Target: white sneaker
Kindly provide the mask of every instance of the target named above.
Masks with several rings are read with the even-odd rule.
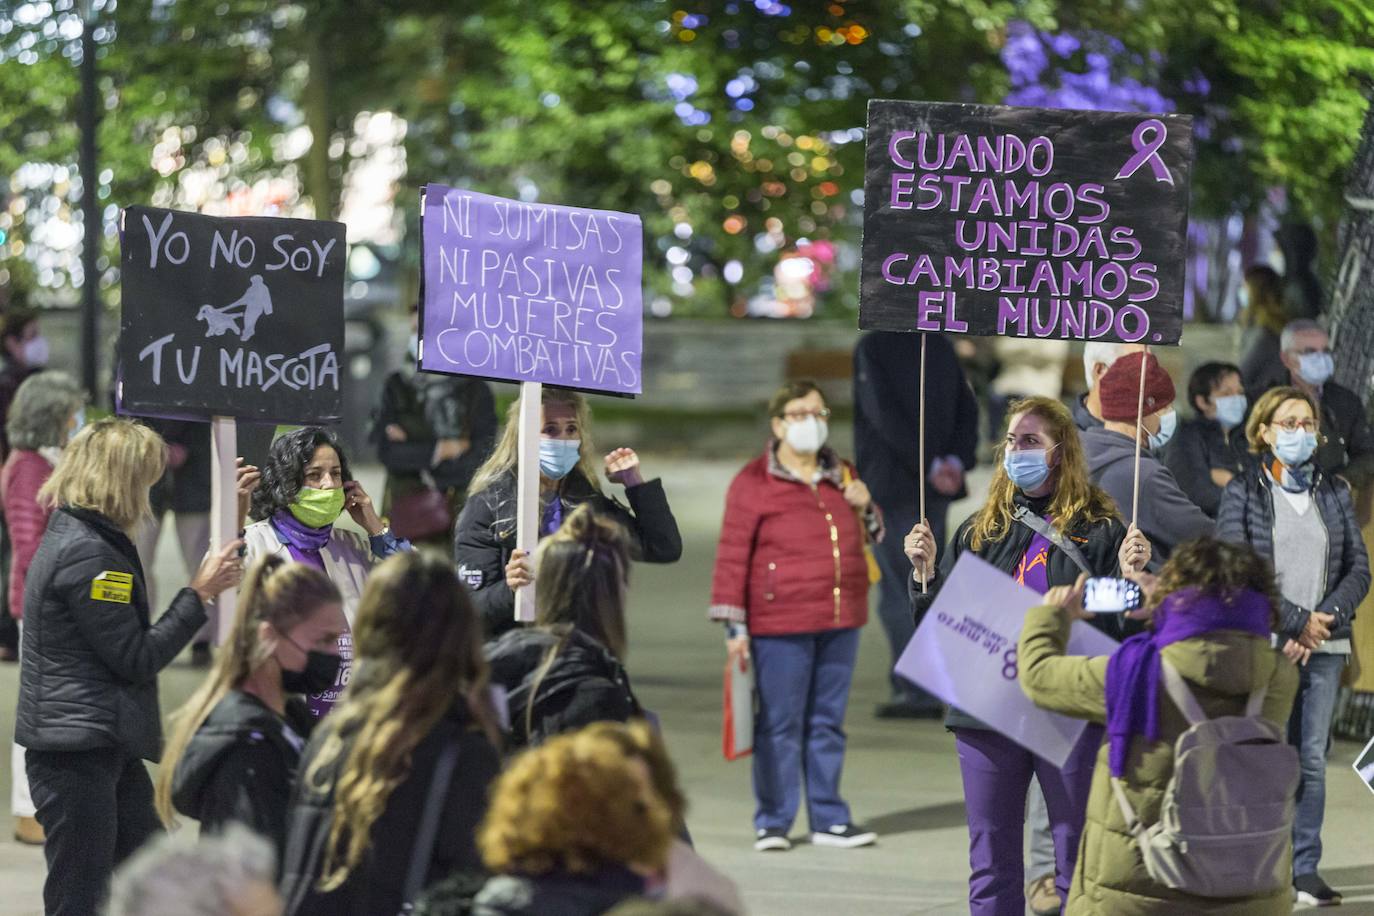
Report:
[[[843,848],[854,848],[872,845],[876,842],[878,836],[875,832],[857,827],[852,824],[843,824],[833,826],[826,831],[813,832],[811,840],[813,845]]]

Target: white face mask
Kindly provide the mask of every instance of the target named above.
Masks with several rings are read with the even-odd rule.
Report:
[[[25,364],[30,367],[43,367],[47,365],[50,356],[48,340],[43,336],[39,335],[24,342],[22,351]]]
[[[795,451],[800,454],[816,454],[825,443],[828,435],[828,423],[814,415],[801,420],[786,421],[785,441]]]

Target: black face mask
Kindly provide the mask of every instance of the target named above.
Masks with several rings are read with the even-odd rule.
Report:
[[[297,671],[282,669],[282,685],[285,692],[300,694],[319,694],[334,687],[341,665],[340,655],[309,649],[305,669]]]

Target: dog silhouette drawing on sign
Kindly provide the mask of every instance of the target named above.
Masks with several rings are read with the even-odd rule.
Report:
[[[240,334],[238,323],[239,313],[230,313],[228,309],[216,309],[208,304],[204,304],[197,313],[197,319],[205,321],[207,326],[206,337],[216,337],[227,333]]]
[[[270,315],[274,312],[270,294],[260,275],[253,275],[250,279],[249,287],[240,298],[221,308],[216,309],[209,305],[203,305],[197,314],[197,319],[207,323],[206,337],[214,337],[229,333],[237,334],[244,343],[251,340],[254,335],[258,320],[264,315]],[[241,317],[243,323],[241,330],[238,322]]]

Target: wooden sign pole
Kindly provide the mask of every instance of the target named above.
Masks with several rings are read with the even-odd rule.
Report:
[[[236,459],[237,455],[237,431],[235,417],[215,416],[211,422],[212,451],[211,508],[211,530],[210,551],[215,552],[237,539],[239,532]],[[225,590],[216,598],[217,618],[217,641],[222,646],[231,635],[237,600],[237,587]]]
[[[522,382],[521,387],[519,417],[517,507],[517,548],[527,553],[531,561],[539,540],[540,508],[539,501],[540,478],[539,445],[542,416],[542,384],[535,382]],[[531,583],[516,591],[514,617],[519,623],[532,623],[536,620],[535,601],[535,584]]]
[[[1135,434],[1135,445],[1132,501],[1131,524],[1135,525],[1137,521],[1137,513],[1139,497],[1141,442],[1141,437],[1143,430],[1143,407],[1144,401],[1147,363],[1150,348],[1146,346],[1142,353],[1139,383],[1137,419]]]
[[[926,422],[925,414],[926,404],[926,370],[927,334],[921,332],[919,382],[918,466],[919,470],[918,483],[919,513],[921,522],[926,524],[926,465],[925,456]],[[921,570],[921,594],[927,594],[929,572],[923,562]],[[943,545],[935,545],[937,552]]]

